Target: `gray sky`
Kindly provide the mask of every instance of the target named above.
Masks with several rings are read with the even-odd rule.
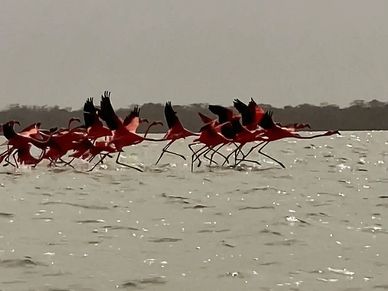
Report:
[[[0,0],[0,84],[1,108],[13,103],[32,105],[56,105],[80,108],[87,97],[98,96],[106,89],[112,90],[113,104],[117,107],[137,103],[173,101],[178,104],[203,102],[229,104],[236,97],[247,99],[252,96],[259,102],[279,105],[328,102],[343,106],[355,99],[377,99],[388,102],[388,0],[255,0],[197,0],[193,1],[173,0],[106,0],[65,0]]]

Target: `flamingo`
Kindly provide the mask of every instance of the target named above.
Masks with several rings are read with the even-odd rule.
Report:
[[[169,129],[164,136],[162,140],[169,140],[166,146],[162,149],[162,153],[160,155],[155,164],[157,165],[165,153],[173,154],[180,157],[185,160],[187,159],[184,155],[174,152],[168,150],[169,147],[176,141],[180,139],[184,139],[191,136],[198,136],[198,133],[195,133],[184,128],[172,106],[171,102],[166,102],[164,110],[165,117]]]
[[[261,151],[270,143],[277,140],[286,138],[307,139],[312,139],[325,136],[330,136],[336,134],[340,134],[338,130],[330,130],[323,133],[310,136],[302,136],[293,129],[291,128],[282,127],[275,123],[272,118],[272,111],[267,111],[264,115],[259,125],[265,130],[257,139],[262,142],[252,147],[250,151],[244,156],[244,158],[248,156],[256,147],[261,146],[258,151],[258,153],[278,163],[281,167],[285,168],[284,164],[272,157]]]
[[[255,130],[263,117],[265,112],[263,108],[256,104],[252,97],[250,101],[247,105],[238,99],[234,100],[233,104],[237,111],[241,114],[242,118],[242,125],[246,127],[249,130]]]
[[[161,124],[161,122],[157,122],[155,121],[150,124],[146,130],[144,136],[138,135],[135,131],[137,127],[136,121],[130,122],[128,116],[127,122],[118,117],[113,108],[110,99],[110,91],[105,91],[101,97],[100,108],[100,116],[106,123],[110,130],[112,130],[113,135],[108,144],[114,146],[118,153],[116,160],[116,163],[123,166],[134,169],[141,172],[144,170],[121,162],[119,159],[124,147],[140,143],[145,140],[152,141],[158,141],[158,140],[146,138],[149,131],[152,126]],[[136,115],[138,112],[132,114]]]

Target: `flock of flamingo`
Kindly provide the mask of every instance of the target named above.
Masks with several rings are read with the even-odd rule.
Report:
[[[220,164],[222,158],[222,166],[236,167],[243,162],[259,164],[259,161],[248,159],[249,155],[258,147],[258,153],[270,159],[285,168],[283,163],[262,151],[271,142],[285,138],[308,139],[339,134],[336,129],[319,134],[306,136],[299,135],[298,131],[305,128],[309,128],[309,124],[296,124],[283,125],[274,122],[272,118],[272,112],[266,111],[251,99],[248,105],[235,98],[233,104],[238,113],[231,109],[218,105],[209,105],[209,110],[219,117],[214,119],[198,112],[200,118],[204,124],[199,132],[193,132],[184,128],[170,102],[166,102],[164,110],[168,130],[162,138],[158,139],[146,137],[151,127],[164,124],[158,120],[149,123],[147,119],[140,118],[140,110],[137,105],[123,120],[116,114],[112,106],[110,98],[110,92],[106,91],[101,97],[100,106],[95,106],[92,98],[88,98],[84,104],[83,111],[84,124],[73,126],[74,122],[81,123],[78,118],[70,118],[67,128],[42,129],[40,123],[34,123],[19,132],[15,131],[15,125],[20,123],[15,120],[8,121],[0,126],[6,141],[2,146],[6,146],[5,151],[0,154],[0,162],[5,166],[12,166],[16,168],[20,165],[28,165],[35,167],[45,159],[50,167],[59,165],[73,167],[73,161],[79,159],[92,163],[88,171],[94,170],[98,165],[103,164],[107,157],[111,158],[117,153],[116,164],[140,171],[144,170],[138,166],[126,164],[120,161],[120,156],[125,147],[136,145],[145,141],[156,142],[167,142],[156,161],[157,165],[165,154],[171,154],[186,160],[184,155],[168,149],[175,141],[189,137],[195,138],[188,146],[192,153],[191,160],[191,172],[195,164],[199,167],[204,159],[209,160],[209,165]],[[138,125],[144,122],[149,124],[143,135],[137,133]],[[235,147],[226,155],[220,151],[227,144]],[[32,147],[38,148],[38,154],[32,154]],[[243,149],[249,145],[249,150]],[[97,161],[92,165],[97,156]]]

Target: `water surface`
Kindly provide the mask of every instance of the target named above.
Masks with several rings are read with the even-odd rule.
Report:
[[[35,169],[24,168],[16,171],[4,167],[0,173],[0,290],[255,290],[388,290],[388,218],[388,132],[346,132],[342,136],[303,141],[285,140],[269,145],[266,152],[282,160],[287,167],[283,169],[267,159],[254,155],[263,165],[244,164],[237,169],[201,166],[191,173],[189,164],[178,157],[166,156],[157,167],[153,165],[163,144],[146,143],[129,149],[122,161],[144,166],[144,173],[116,166],[113,160],[92,173],[85,173],[86,164],[79,163],[76,170],[65,168],[50,169],[41,164]],[[189,155],[186,145],[188,141],[176,142],[172,149]]]

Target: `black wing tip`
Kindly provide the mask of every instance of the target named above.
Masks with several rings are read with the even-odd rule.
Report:
[[[131,113],[132,114],[137,117],[139,117],[140,113],[140,109],[139,105],[135,105]]]
[[[101,96],[101,101],[110,100],[111,92],[112,91],[104,91],[104,92]]]
[[[251,99],[249,103],[255,105],[257,105],[256,101],[251,97]]]
[[[169,102],[166,102],[165,108],[165,112],[169,111],[170,112],[174,112],[172,113],[176,114],[175,110],[173,108],[171,101],[167,101]]]
[[[216,105],[208,105],[208,107],[209,111],[210,111],[215,114],[218,115],[216,114],[220,112],[219,111],[221,107],[222,106]]]
[[[273,111],[269,110],[268,110],[264,113],[264,114],[266,118],[270,118],[272,121]]]

